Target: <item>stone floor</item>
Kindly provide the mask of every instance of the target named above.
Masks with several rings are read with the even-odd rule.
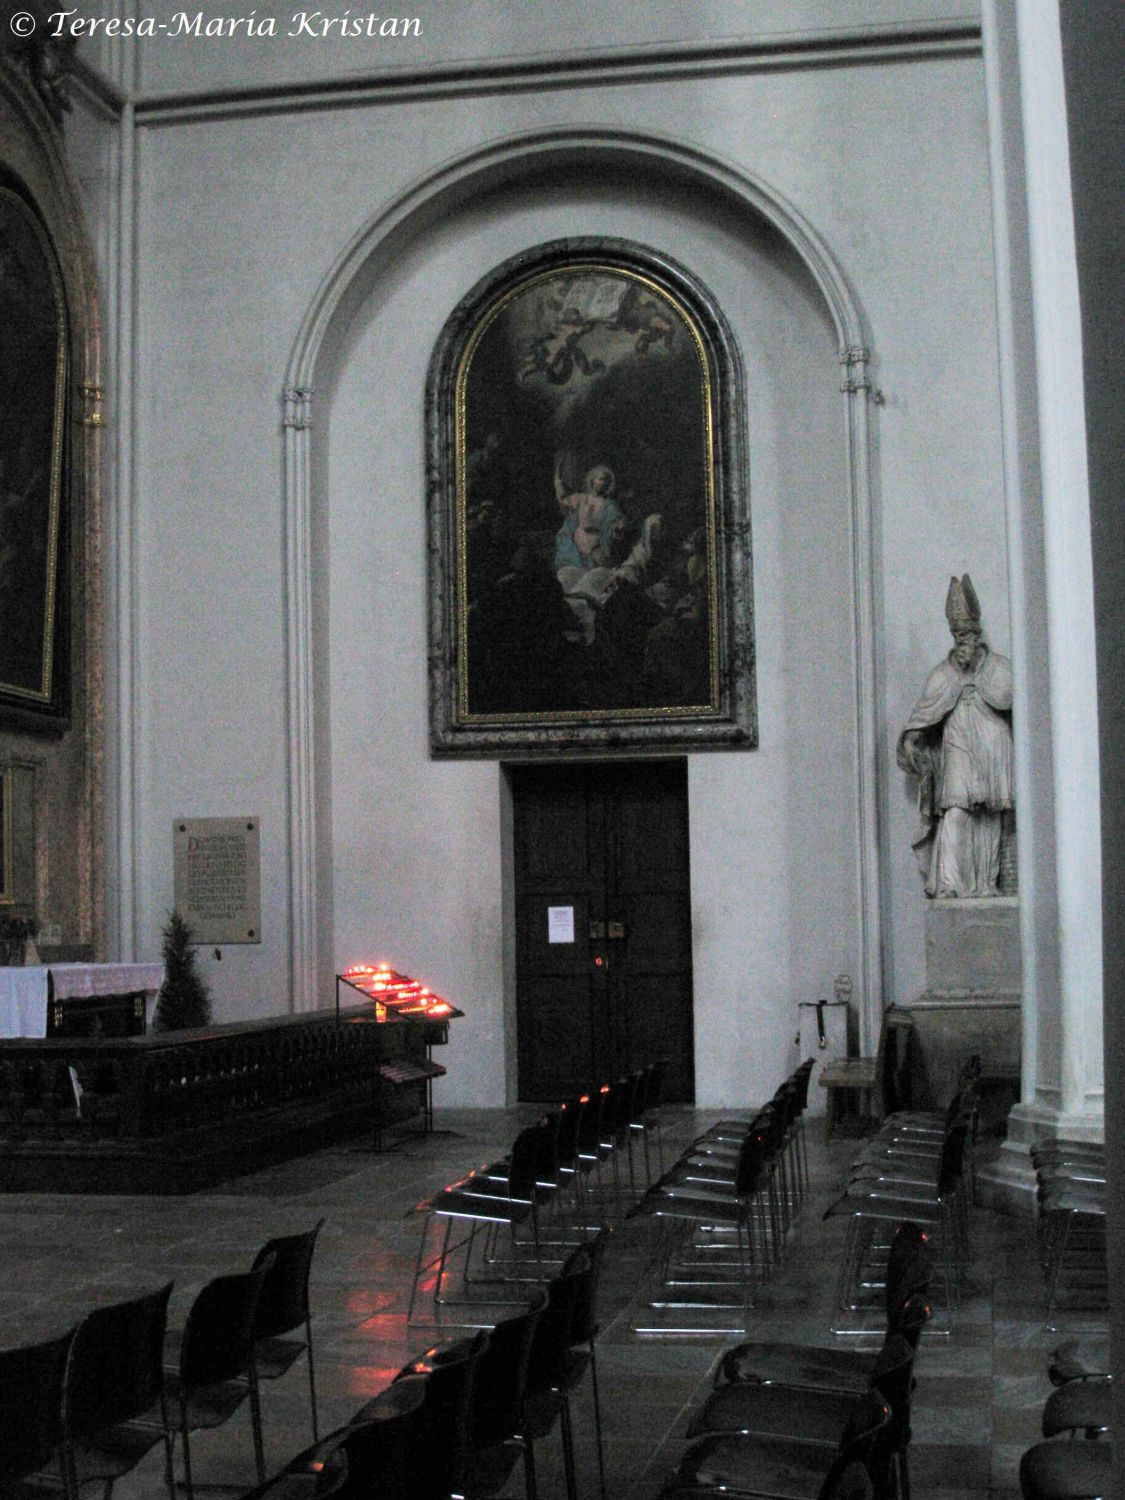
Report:
[[[246,1267],[258,1245],[270,1235],[300,1230],[326,1216],[313,1268],[312,1291],[322,1432],[340,1423],[388,1383],[401,1364],[449,1330],[406,1325],[406,1308],[420,1225],[413,1205],[469,1167],[500,1153],[520,1123],[515,1111],[438,1112],[439,1132],[376,1156],[360,1144],[323,1151],[192,1197],[130,1198],[9,1195],[0,1200],[0,1304],[10,1344],[28,1342],[64,1329],[87,1309],[175,1280],[169,1317],[181,1321],[196,1291],[213,1275]],[[1062,1335],[1043,1330],[1043,1301],[1030,1224],[976,1209],[972,1225],[973,1252],[964,1302],[950,1325],[922,1336],[911,1464],[914,1500],[968,1500],[1017,1495],[1020,1453],[1039,1437],[1039,1413],[1049,1390],[1044,1359]],[[706,1389],[716,1357],[732,1336],[657,1337],[632,1331],[642,1317],[636,1296],[653,1233],[649,1221],[632,1220],[613,1235],[602,1282],[603,1333],[599,1346],[610,1500],[649,1500],[678,1459],[687,1414]],[[792,1235],[785,1268],[759,1294],[753,1320],[754,1336],[831,1343],[831,1287],[844,1233],[840,1220],[822,1220],[855,1145],[845,1139],[825,1147],[815,1120],[810,1130],[812,1195]],[[198,1481],[238,1495],[254,1483],[247,1415],[242,1411],[224,1428],[192,1439]],[[310,1439],[303,1363],[263,1391],[268,1464],[275,1469]],[[581,1496],[597,1494],[589,1395],[584,1392],[576,1409]],[[164,1494],[160,1459],[156,1451],[115,1490],[119,1500],[157,1500]],[[538,1445],[542,1500],[563,1495],[556,1437]],[[673,1121],[673,1135],[685,1141],[709,1117],[682,1110]],[[518,1469],[504,1495],[524,1493]]]

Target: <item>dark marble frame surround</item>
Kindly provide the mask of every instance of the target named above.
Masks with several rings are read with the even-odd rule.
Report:
[[[447,319],[430,364],[426,397],[427,461],[430,745],[433,756],[510,757],[756,748],[758,740],[749,494],[744,445],[745,421],[743,366],[733,334],[717,302],[693,274],[660,252],[618,238],[586,237],[557,240],[534,247],[502,263],[475,285]],[[715,588],[717,600],[718,694],[709,710],[672,716],[665,713],[540,716],[539,722],[467,723],[459,709],[457,524],[457,417],[455,395],[460,362],[473,333],[498,300],[529,276],[588,262],[592,267],[615,268],[641,275],[684,307],[695,323],[709,366],[715,508]]]

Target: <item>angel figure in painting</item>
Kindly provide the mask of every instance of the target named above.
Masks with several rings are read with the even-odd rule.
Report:
[[[913,842],[925,879],[926,893],[932,897],[984,897],[998,895],[1003,814],[1013,807],[1012,681],[1010,660],[990,650],[982,635],[980,605],[968,574],[950,581],[945,610],[954,644],[947,657],[932,671],[900,737],[897,752],[898,766],[919,776],[919,826]]]

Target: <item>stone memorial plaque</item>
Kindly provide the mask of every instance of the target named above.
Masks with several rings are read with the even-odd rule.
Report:
[[[259,820],[255,817],[176,819],[174,825],[174,903],[192,929],[195,942],[205,945],[261,942]]]

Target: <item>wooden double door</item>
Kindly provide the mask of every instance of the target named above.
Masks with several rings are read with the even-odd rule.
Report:
[[[514,807],[518,1085],[520,1100],[556,1101],[597,1082],[610,1081],[657,1057],[667,1058],[666,1100],[694,1100],[690,892],[686,761],[655,761],[511,768]]]

